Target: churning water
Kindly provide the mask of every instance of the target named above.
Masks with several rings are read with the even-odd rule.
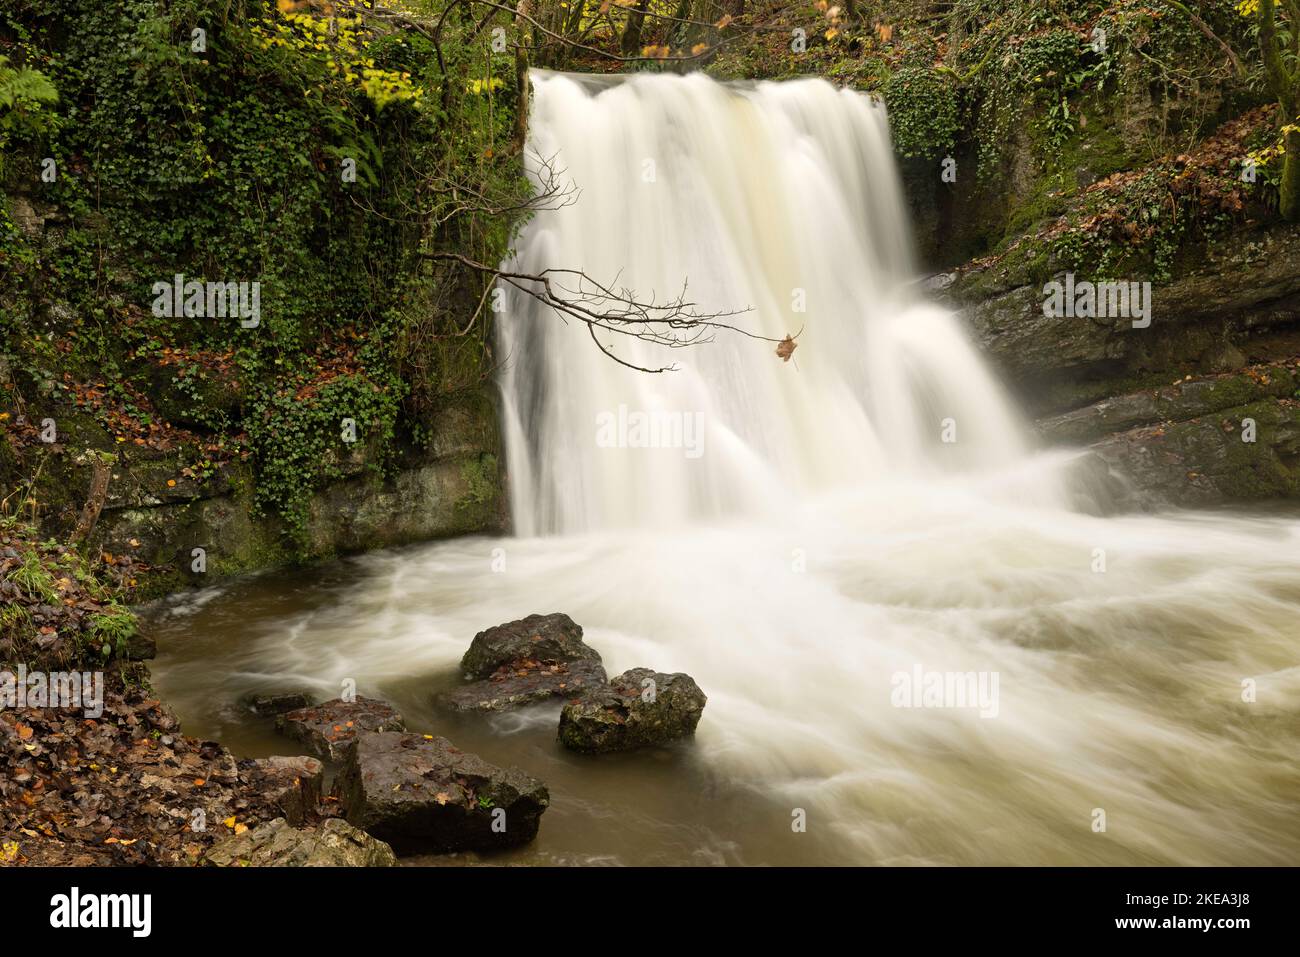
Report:
[[[496,763],[516,763],[548,782],[554,795],[537,843],[506,858],[539,862],[704,863],[1293,863],[1300,852],[1300,522],[1267,514],[1189,513],[1100,518],[1071,511],[1062,478],[1066,457],[1029,453],[1015,412],[952,316],[915,295],[907,226],[881,107],[817,80],[730,88],[701,77],[644,76],[612,83],[536,73],[531,142],[534,175],[577,187],[524,228],[513,269],[569,269],[662,304],[683,291],[701,314],[746,309],[707,342],[675,350],[602,328],[593,336],[622,362],[677,372],[639,373],[602,354],[586,325],[512,291],[498,327],[514,538],[469,539],[374,554],[323,568],[305,589],[301,573],[263,576],[177,600],[158,613],[158,684],[194,732],[261,754],[284,747],[234,705],[244,691],[310,685],[331,696],[345,677],[399,705],[413,727],[439,732]],[[476,630],[534,612],[569,612],[614,673],[636,665],[691,673],[710,697],[695,742],[662,751],[592,759],[566,754],[554,740],[556,707],[489,719],[449,718],[430,709]],[[983,697],[924,692],[947,674],[968,675]],[[799,345],[788,363],[774,349],[790,333]]]

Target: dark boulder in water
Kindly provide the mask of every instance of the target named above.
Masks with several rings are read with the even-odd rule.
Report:
[[[600,655],[582,641],[583,629],[565,614],[555,613],[546,615],[533,615],[487,629],[476,635],[460,666],[467,680],[486,680],[503,667],[519,661],[530,660],[545,665],[582,661],[601,663]]]
[[[298,709],[281,715],[277,718],[276,727],[279,732],[304,744],[309,751],[319,757],[336,761],[343,760],[348,744],[358,732],[399,731],[406,729],[403,718],[392,706],[380,700],[358,696],[351,701],[335,699],[316,706]]]
[[[594,688],[564,706],[559,723],[559,740],[568,749],[589,753],[619,751],[660,744],[693,735],[708,699],[690,676],[680,673],[666,674],[639,667],[616,677],[607,685]]]
[[[534,615],[490,628],[476,635],[462,662],[462,671],[469,684],[438,696],[437,703],[448,709],[462,712],[479,711],[497,712],[557,697],[571,697],[593,687],[603,685],[607,677],[599,654],[582,640],[582,628],[561,612],[547,615]]]
[[[557,697],[572,696],[605,683],[607,675],[603,666],[596,662],[585,660],[566,662],[546,663],[531,659],[522,659],[503,665],[488,679],[474,682],[438,696],[437,703],[443,707],[460,712],[499,712]]]
[[[453,746],[447,739],[428,735],[388,732],[359,734],[348,746],[345,762],[334,788],[349,823],[390,844],[398,853],[439,853],[463,850],[487,850],[525,844],[537,835],[541,815],[549,805],[549,794],[545,785],[517,768],[500,768]]]
[[[316,703],[315,697],[308,693],[302,692],[284,692],[280,693],[250,695],[244,699],[244,704],[257,714],[264,716],[273,716],[304,708],[310,707]]]

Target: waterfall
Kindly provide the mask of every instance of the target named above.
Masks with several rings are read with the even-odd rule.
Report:
[[[574,269],[610,289],[630,289],[640,301],[664,303],[684,293],[700,315],[724,314],[735,330],[712,329],[696,343],[675,349],[608,329],[591,330],[520,290],[509,286],[498,321],[507,456],[515,530],[526,535],[679,524],[729,513],[758,514],[817,492],[951,469],[1003,468],[1024,455],[1016,417],[951,314],[918,298],[905,208],[882,104],[817,79],[740,86],[721,85],[703,76],[641,75],[612,83],[536,71],[527,168],[538,191],[558,194],[523,228],[509,269],[525,274]],[[791,361],[778,359],[774,345],[788,335],[797,338]],[[576,293],[584,280],[563,272],[555,275]]]
[[[1288,514],[1229,511],[1099,517],[1067,508],[1057,490],[1061,456],[1026,451],[1017,417],[951,315],[916,295],[904,212],[880,106],[816,80],[726,87],[699,76],[596,81],[536,73],[531,146],[533,176],[572,183],[564,204],[535,216],[520,235],[512,270],[580,269],[599,282],[663,302],[686,288],[702,312],[749,308],[709,341],[675,350],[601,330],[595,334],[623,362],[678,371],[639,373],[601,353],[583,324],[515,293],[496,317],[515,536],[463,538],[367,555],[336,567],[310,590],[251,580],[179,608],[160,674],[165,693],[213,737],[248,723],[220,712],[253,682],[337,694],[340,676],[397,705],[412,728],[428,728],[499,764],[518,764],[548,783],[553,800],[538,838],[517,859],[542,863],[1285,864],[1298,858],[1296,730],[1300,727],[1300,523]],[[554,740],[558,705],[460,721],[431,707],[432,692],[459,680],[458,662],[476,631],[527,615],[562,611],[579,623],[611,675],[639,666],[692,675],[709,698],[694,741],[610,763],[568,753]],[[774,354],[785,335],[798,336],[789,363]]]

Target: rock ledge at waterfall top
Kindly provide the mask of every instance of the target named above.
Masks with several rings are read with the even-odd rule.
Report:
[[[558,734],[560,742],[568,749],[588,753],[612,752],[662,744],[693,735],[708,699],[691,677],[681,673],[666,674],[643,668],[635,668],[615,677],[607,685],[592,689],[563,707]]]
[[[561,696],[570,696],[605,683],[606,677],[600,655],[583,641],[581,627],[565,614],[555,613],[547,615],[535,615],[489,628],[475,636],[461,663],[461,670],[470,683],[437,697],[439,705],[454,711],[500,711]]]
[[[362,732],[351,743],[334,789],[349,823],[390,844],[401,853],[443,853],[464,850],[489,850],[527,843],[537,835],[541,815],[550,804],[546,785],[517,768],[501,768],[460,750],[444,737],[396,732]]]

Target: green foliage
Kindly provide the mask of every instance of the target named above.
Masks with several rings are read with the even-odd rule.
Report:
[[[31,598],[50,603],[58,601],[59,594],[54,578],[42,562],[39,553],[34,550],[24,550],[21,556],[21,563],[9,572],[9,578]]]
[[[884,84],[883,93],[890,115],[896,151],[904,156],[937,157],[946,155],[954,146],[959,128],[956,92],[952,83],[936,72],[922,67],[908,66],[896,71]]]
[[[13,67],[8,56],[0,55],[0,151],[7,146],[11,138],[36,136],[48,129],[50,113],[47,109],[59,101],[55,87],[44,74],[29,67]]]
[[[135,615],[125,608],[115,603],[109,606],[109,610],[90,616],[88,641],[92,650],[98,650],[105,660],[115,656],[119,658],[124,657],[130,640],[137,634],[138,624]]]
[[[513,139],[516,102],[514,53],[491,50],[491,20],[510,18],[457,7],[446,15],[438,51],[431,41],[435,20],[418,1],[400,13],[423,24],[409,29],[390,16],[336,19],[278,11],[273,0],[119,0],[23,0],[0,14],[0,40],[9,39],[42,73],[20,72],[24,116],[43,115],[42,142],[25,126],[4,151],[20,188],[59,208],[62,225],[38,247],[0,211],[0,264],[18,268],[0,271],[0,330],[16,367],[38,380],[71,374],[121,384],[115,398],[141,423],[159,414],[135,396],[153,396],[225,446],[252,453],[259,502],[301,531],[304,502],[348,454],[339,441],[340,421],[352,417],[375,465],[392,458],[396,435],[418,433],[418,419],[443,392],[477,383],[487,370],[485,329],[454,338],[482,292],[484,278],[432,263],[422,252],[447,247],[487,264],[504,258],[515,223],[511,213],[527,190]],[[260,283],[260,324],[244,329],[236,319],[154,315],[152,286],[177,274],[199,281]],[[56,182],[36,185],[35,162],[52,155],[60,172]],[[202,368],[204,357],[221,357],[229,382]],[[56,104],[45,98],[36,77],[48,77],[61,93]],[[205,49],[196,52],[190,39],[196,26],[205,30]],[[6,73],[0,70],[0,125],[3,121]],[[71,307],[50,313],[49,293]]]
[[[344,475],[343,464],[357,449],[345,439],[344,419],[351,419],[355,427],[357,445],[377,451],[371,468],[383,468],[385,450],[389,449],[394,434],[401,395],[399,383],[382,384],[361,375],[342,375],[315,391],[306,383],[298,392],[286,388],[259,398],[253,407],[253,416],[266,424],[254,434],[254,442],[261,468],[257,491],[259,505],[276,510],[285,520],[294,534],[301,535],[305,530],[307,500],[312,489],[322,481]]]

